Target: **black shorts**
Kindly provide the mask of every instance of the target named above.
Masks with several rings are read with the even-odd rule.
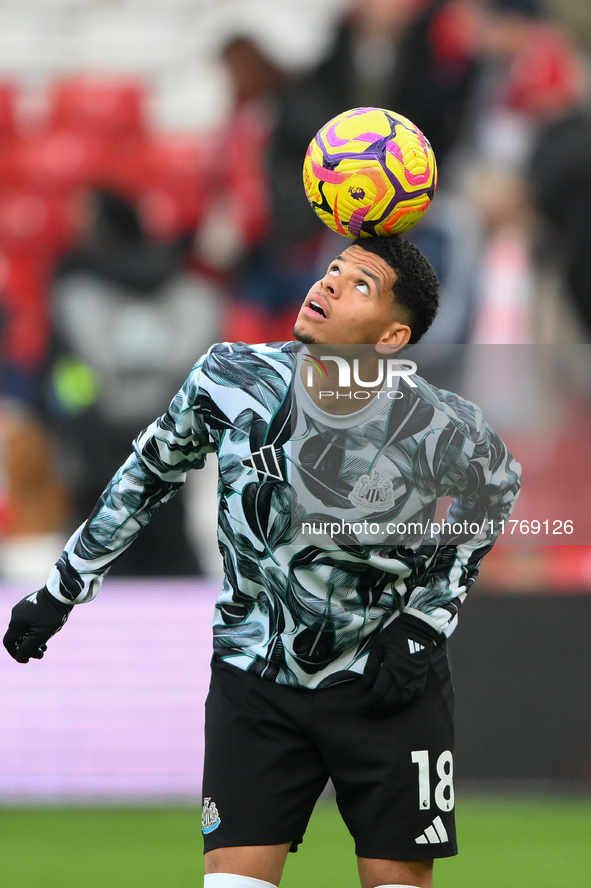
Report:
[[[318,691],[281,686],[221,661],[213,661],[211,683],[206,705],[203,798],[204,851],[222,847],[292,843],[291,851],[301,842],[315,803],[330,777],[335,787],[338,808],[355,841],[355,853],[362,857],[399,860],[417,860],[451,856],[457,853],[454,811],[453,774],[453,693],[445,646],[435,648],[424,693],[401,712],[377,719],[358,712],[358,704],[366,689],[358,679]]]

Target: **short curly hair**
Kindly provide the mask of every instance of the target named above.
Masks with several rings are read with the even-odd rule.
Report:
[[[399,236],[387,237],[381,236],[359,238],[354,241],[355,245],[382,258],[396,273],[396,281],[393,288],[395,302],[408,313],[408,323],[411,329],[410,345],[418,342],[430,327],[437,313],[440,303],[440,287],[435,271],[428,260],[415,245]]]

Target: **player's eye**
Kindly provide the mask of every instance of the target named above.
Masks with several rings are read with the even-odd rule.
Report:
[[[332,265],[334,266],[330,266],[328,270],[328,274],[333,275],[338,275],[340,274],[340,270],[338,266],[336,265]]]
[[[369,295],[370,291],[370,287],[368,283],[363,281],[361,281],[356,285],[358,289],[368,295]]]

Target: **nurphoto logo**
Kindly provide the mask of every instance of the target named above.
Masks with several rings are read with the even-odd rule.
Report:
[[[323,362],[332,361],[338,366],[338,388],[351,388],[351,374],[354,384],[361,387],[372,388],[383,385],[385,379],[387,387],[392,386],[395,378],[404,377],[411,388],[417,386],[411,377],[417,372],[417,364],[409,359],[381,358],[377,360],[377,375],[375,379],[369,380],[360,379],[359,358],[353,359],[352,364],[345,357],[334,355],[322,355],[319,360],[307,356],[304,360],[308,363],[306,383],[307,387],[314,386],[313,372],[315,368],[323,376],[327,378],[329,374],[327,369]]]

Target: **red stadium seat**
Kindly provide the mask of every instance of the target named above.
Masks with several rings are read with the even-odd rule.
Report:
[[[112,168],[113,181],[118,182],[122,188],[137,195],[158,183],[173,188],[177,186],[182,188],[182,183],[204,179],[210,166],[209,153],[211,149],[208,141],[196,135],[179,133],[167,135],[158,134],[129,143],[114,161]]]
[[[182,189],[178,189],[156,184],[152,188],[148,188],[139,195],[138,207],[148,235],[157,240],[167,240],[196,230],[201,220],[202,215],[200,195],[198,187],[190,187]]]
[[[18,90],[15,84],[8,82],[0,82],[0,139],[13,136],[16,130],[16,109]]]
[[[6,361],[21,366],[35,366],[43,357],[47,348],[48,326],[47,293],[49,276],[47,263],[38,257],[25,254],[0,253],[0,306],[6,326],[3,332],[3,356]]]
[[[8,171],[8,181],[15,185],[35,188],[46,192],[67,190],[80,185],[101,181],[108,175],[115,147],[111,142],[96,135],[86,134],[70,130],[52,130],[20,137],[14,145],[6,166],[3,181],[7,181],[6,171]]]
[[[0,82],[0,183],[9,183],[12,178],[12,169],[13,147],[17,132],[17,117],[16,108],[18,92],[16,85],[9,82]]]
[[[51,127],[72,129],[104,135],[127,136],[142,133],[145,127],[147,89],[141,82],[127,79],[104,77],[83,76],[56,81],[50,92],[50,123]]]
[[[133,149],[120,155],[112,165],[110,183],[138,205],[149,234],[159,239],[165,239],[197,229],[209,200],[211,183],[207,175],[208,159],[208,144],[202,139],[191,134],[157,135],[149,140],[137,141]]]
[[[50,197],[28,190],[7,189],[0,191],[0,249],[16,253],[37,254],[41,256],[49,256],[62,249],[69,241],[74,220],[74,212],[70,200],[56,196]]]
[[[203,173],[209,165],[213,146],[208,139],[193,134],[176,133],[164,135],[159,135],[151,139],[147,146],[147,161],[151,168],[159,177],[168,181],[177,181]]]

